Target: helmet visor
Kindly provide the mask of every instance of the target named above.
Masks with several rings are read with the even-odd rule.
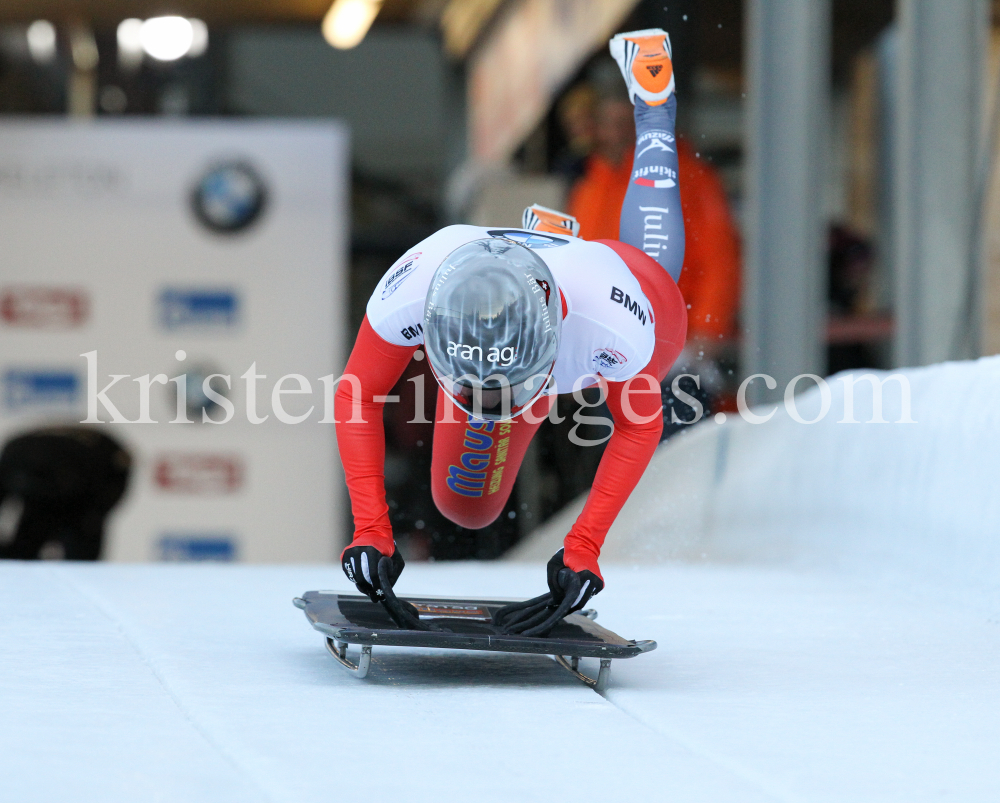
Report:
[[[424,342],[428,359],[437,380],[455,404],[476,418],[507,419],[517,415],[544,392],[558,354],[562,317],[559,291],[550,269],[532,250],[505,238],[487,238],[466,243],[448,254],[436,271],[424,306]]]

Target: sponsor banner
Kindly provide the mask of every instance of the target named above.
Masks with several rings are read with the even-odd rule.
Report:
[[[209,560],[324,562],[334,559],[341,545],[346,493],[318,493],[316,489],[337,489],[340,472],[334,426],[288,427],[286,410],[307,400],[295,394],[295,376],[272,396],[274,380],[294,372],[312,381],[342,374],[348,349],[346,318],[349,236],[349,161],[347,128],[331,121],[272,121],[260,126],[243,120],[204,120],[197,125],[145,124],[109,119],[93,127],[57,120],[0,122],[0,340],[0,443],[31,426],[98,426],[123,441],[135,459],[131,490],[106,520],[105,556],[110,561]],[[261,418],[241,409],[254,389]],[[267,493],[250,494],[250,479]],[[236,375],[257,364],[249,379]],[[323,415],[318,399],[313,422]]]
[[[237,540],[231,533],[163,533],[158,542],[159,559],[168,562],[234,562],[238,557]]]
[[[90,305],[87,293],[79,288],[32,286],[23,287],[6,287],[0,290],[0,321],[9,326],[42,329],[69,329],[81,326],[88,320]]]
[[[80,401],[83,384],[81,377],[74,371],[58,369],[34,369],[13,368],[3,371],[3,398],[6,409],[14,411],[37,407],[73,407]]]
[[[458,465],[448,465],[447,487],[454,493],[461,496],[477,498],[496,493],[501,486],[510,439],[511,422],[479,421],[469,416],[463,444],[466,451],[461,454]]]
[[[232,289],[191,289],[167,288],[162,291],[158,300],[160,322],[163,328],[169,330],[194,329],[227,329],[235,327],[239,321],[241,307],[238,294]]]
[[[244,464],[239,456],[225,454],[176,453],[162,455],[154,461],[153,484],[161,491],[180,494],[212,496],[234,493],[242,488],[244,480]]]

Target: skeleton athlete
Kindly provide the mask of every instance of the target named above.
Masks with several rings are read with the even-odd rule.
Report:
[[[663,424],[659,386],[684,346],[687,324],[686,306],[676,285],[685,253],[674,126],[676,103],[669,37],[660,29],[618,34],[609,43],[635,107],[636,147],[632,175],[621,212],[619,240],[582,241],[574,218],[537,206],[526,209],[522,229],[448,226],[415,246],[392,266],[373,294],[344,374],[357,380],[341,382],[336,397],[337,434],[354,516],[355,532],[341,559],[347,577],[375,602],[384,596],[384,583],[393,584],[405,565],[395,545],[385,499],[383,401],[421,345],[441,389],[437,396],[432,463],[432,495],[439,510],[452,521],[471,530],[489,525],[503,510],[530,441],[558,395],[601,383],[615,424],[583,511],[548,566],[549,593],[563,614],[580,608],[605,586],[597,560],[608,530],[641,476],[658,444]]]

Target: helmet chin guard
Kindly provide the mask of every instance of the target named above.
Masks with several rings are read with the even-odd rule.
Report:
[[[476,418],[490,420],[510,419],[520,414],[546,391],[558,352],[562,321],[559,291],[551,271],[536,254],[524,246],[502,238],[488,238],[467,243],[448,255],[433,275],[424,310],[424,339],[429,363],[440,386],[458,407]]]

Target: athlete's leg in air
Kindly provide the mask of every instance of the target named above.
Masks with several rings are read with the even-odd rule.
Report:
[[[676,97],[669,38],[661,28],[618,34],[611,40],[610,49],[621,70],[634,111],[636,130],[636,146],[633,168],[621,212],[619,242],[603,241],[619,254],[639,281],[655,313],[656,348],[648,369],[662,381],[684,346],[687,321],[686,306],[676,284],[682,270],[685,240],[678,174],[678,156],[675,138]]]
[[[619,35],[612,42],[611,51],[619,63],[635,108],[636,144],[633,168],[621,212],[619,240],[641,250],[658,262],[677,282],[683,263],[685,238],[678,177],[678,157],[675,138],[676,97],[669,51],[669,40],[664,32],[651,30]]]
[[[674,134],[676,107],[676,95],[672,95],[664,105],[648,106],[639,98],[634,106],[637,136],[635,155],[629,186],[622,207],[619,239],[643,251],[662,265],[676,282],[679,278],[683,262],[685,238],[678,177],[678,159]]]

